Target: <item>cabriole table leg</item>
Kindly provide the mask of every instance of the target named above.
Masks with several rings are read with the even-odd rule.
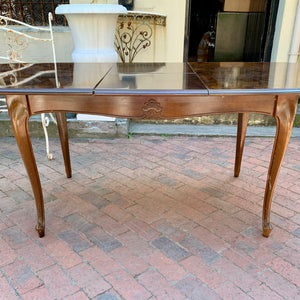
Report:
[[[56,113],[57,125],[59,133],[61,145],[64,161],[66,174],[67,178],[71,178],[72,176],[69,147],[68,134],[67,122],[66,115],[65,113]]]
[[[37,213],[37,222],[36,229],[38,233],[39,237],[43,237],[45,233],[45,223],[44,204],[43,197],[40,180],[33,151],[31,142],[28,130],[28,122],[30,115],[28,106],[27,97],[23,95],[6,95],[8,111],[12,124],[15,136],[23,161],[28,174],[34,195],[36,205]]]
[[[270,221],[270,214],[272,198],[276,182],[283,159],[287,148],[291,133],[292,129],[297,106],[298,99],[298,95],[279,95],[277,101],[274,114],[273,116],[276,120],[277,124],[277,130],[275,139],[271,158],[270,163],[266,185],[263,207],[262,224],[263,236],[268,237],[272,230],[272,227]]]
[[[242,158],[244,146],[246,134],[248,121],[249,117],[249,113],[240,113],[239,112],[238,117],[237,137],[236,148],[235,167],[234,170],[234,176],[237,177],[239,176],[240,172]]]

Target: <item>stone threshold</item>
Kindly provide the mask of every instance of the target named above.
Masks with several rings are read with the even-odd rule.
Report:
[[[141,121],[122,119],[110,119],[110,121],[96,120],[78,120],[75,118],[68,119],[69,138],[114,138],[119,137],[125,138],[132,135],[154,135],[169,136],[173,135],[194,136],[236,136],[236,129],[237,113],[230,115],[218,115],[176,120],[146,121]],[[275,122],[273,118],[269,116],[255,115],[250,114],[249,125],[247,131],[247,136],[260,136],[271,137],[275,135],[276,131]],[[10,137],[14,136],[10,121],[7,113],[3,112],[0,115],[0,137]],[[29,129],[31,137],[35,137],[42,138],[44,135],[39,115],[30,118],[29,125]],[[300,137],[300,113],[296,118],[292,136]],[[49,137],[58,137],[56,125],[51,121],[48,130]]]

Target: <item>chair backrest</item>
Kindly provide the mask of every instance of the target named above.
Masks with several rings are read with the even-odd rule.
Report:
[[[0,53],[0,62],[8,64],[9,67],[0,73],[0,86],[15,86],[23,84],[30,81],[35,78],[48,73],[54,73],[56,86],[59,87],[59,83],[57,73],[56,58],[54,41],[53,36],[52,23],[53,17],[50,12],[48,15],[49,27],[43,27],[33,26],[17,20],[4,16],[0,16],[0,33],[2,30],[2,37],[1,48],[4,53]],[[23,55],[29,47],[30,43],[34,41],[44,43],[50,43],[53,60],[53,70],[40,71],[24,79],[23,76],[21,81],[18,80],[18,72],[26,70],[34,65],[35,60],[30,62],[29,58]],[[48,38],[38,37],[35,33],[41,33],[44,32],[48,33]],[[43,51],[39,49],[40,50],[35,52],[43,53]]]

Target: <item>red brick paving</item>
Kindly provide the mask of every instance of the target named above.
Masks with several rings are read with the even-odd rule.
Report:
[[[240,177],[233,178],[235,138],[135,137],[128,139],[80,140],[70,140],[73,179],[66,179],[58,140],[51,140],[51,150],[55,156],[53,162],[46,159],[43,140],[34,139],[33,144],[44,193],[46,212],[46,237],[39,239],[34,229],[36,217],[31,188],[14,139],[10,138],[0,139],[0,299],[93,299],[97,300],[106,299],[256,299],[261,300],[300,299],[300,139],[292,138],[275,189],[271,218],[274,229],[268,239],[261,236],[261,217],[263,193],[273,140],[269,138],[247,138]]]
[[[42,284],[41,280],[37,277],[31,269],[29,265],[28,265],[23,261],[16,259],[13,263],[6,266],[2,268],[2,270],[12,283],[14,287],[15,287],[19,294],[24,294],[29,291],[41,286]]]

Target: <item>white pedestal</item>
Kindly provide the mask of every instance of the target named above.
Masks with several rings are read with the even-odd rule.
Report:
[[[67,4],[65,5],[60,5],[55,9],[56,14],[62,14],[66,17],[71,30],[74,46],[74,50],[72,54],[73,63],[116,63],[118,60],[118,55],[114,48],[115,33],[117,20],[119,14],[126,14],[127,10],[124,6],[112,4]],[[79,87],[90,87],[94,84],[96,84],[95,79],[101,78],[108,69],[104,65],[103,70],[99,70],[99,66],[95,65],[86,65],[74,64],[73,84]],[[115,121],[115,118],[93,115],[77,114],[77,120]]]
[[[73,39],[74,46],[74,50],[72,54],[72,58],[74,62],[94,62],[92,63],[101,62],[117,62],[118,58],[118,55],[114,48],[115,33],[117,20],[119,14],[126,14],[127,10],[124,6],[111,4],[67,4],[63,5],[59,5],[55,10],[56,14],[63,14],[67,19]]]

